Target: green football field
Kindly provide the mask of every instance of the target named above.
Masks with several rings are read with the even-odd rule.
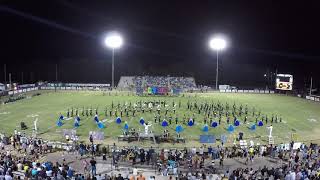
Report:
[[[133,104],[140,101],[166,101],[171,107],[173,102],[177,104],[181,101],[181,107],[176,107],[176,116],[171,112],[173,119],[172,124],[167,128],[173,136],[175,127],[175,117],[177,116],[181,125],[184,114],[188,117],[195,116],[196,120],[196,125],[192,127],[183,124],[184,130],[180,135],[187,140],[187,144],[190,145],[199,141],[199,135],[207,133],[202,132],[204,115],[194,111],[187,110],[187,102],[201,104],[202,102],[213,103],[220,102],[223,106],[227,103],[231,106],[235,103],[237,107],[247,105],[249,110],[247,124],[242,123],[244,116],[240,117],[241,125],[231,134],[226,131],[227,125],[225,116],[222,118],[222,122],[218,127],[214,128],[210,127],[208,134],[213,134],[217,136],[225,134],[229,137],[229,143],[239,131],[244,132],[244,137],[260,143],[266,143],[267,135],[268,132],[266,127],[270,124],[272,113],[282,117],[282,122],[273,123],[273,134],[275,139],[275,143],[289,142],[292,138],[292,134],[301,141],[305,141],[316,140],[320,134],[320,104],[300,98],[282,95],[270,94],[249,94],[221,93],[185,94],[179,97],[140,97],[132,95],[126,92],[121,92],[110,94],[104,94],[101,92],[84,92],[67,91],[56,92],[42,91],[40,96],[36,96],[0,106],[0,133],[13,133],[14,129],[20,130],[20,121],[24,121],[29,128],[25,132],[31,135],[34,119],[38,118],[38,127],[40,136],[46,139],[53,140],[62,140],[62,129],[73,129],[74,119],[64,120],[64,125],[61,127],[57,127],[56,123],[61,112],[65,117],[68,109],[78,109],[81,119],[79,128],[77,128],[77,133],[81,140],[87,140],[89,131],[104,131],[106,138],[106,142],[117,142],[117,136],[122,134],[123,125],[126,120],[130,128],[134,127],[142,132],[145,128],[139,124],[140,116],[153,124],[151,128],[156,134],[161,134],[164,128],[158,123],[154,123],[154,114],[157,112],[137,112],[135,117],[126,117],[125,112],[120,125],[115,122],[116,117],[105,116],[105,109],[111,110],[112,101],[115,107],[119,102],[122,106],[125,102]],[[99,118],[105,122],[106,128],[101,130],[97,128],[92,116],[81,116],[82,108],[98,108]],[[253,107],[263,115],[268,115],[269,123],[257,128],[255,132],[248,129],[255,121],[255,117],[252,117],[252,111]],[[164,108],[162,108],[162,117],[164,117]]]

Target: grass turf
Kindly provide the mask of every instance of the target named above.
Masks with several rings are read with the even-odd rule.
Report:
[[[31,133],[34,119],[38,117],[38,127],[42,137],[51,140],[62,140],[62,129],[72,129],[74,121],[73,118],[68,121],[64,121],[63,127],[56,127],[56,122],[61,112],[65,117],[67,109],[78,108],[81,120],[81,126],[77,129],[77,133],[82,140],[87,140],[89,131],[103,131],[107,139],[116,140],[117,136],[121,134],[124,124],[115,124],[115,117],[105,116],[105,106],[109,112],[112,100],[116,106],[119,103],[143,101],[164,100],[171,106],[172,102],[178,103],[180,100],[182,106],[176,110],[180,123],[184,114],[188,117],[195,113],[197,125],[190,127],[183,125],[184,129],[181,135],[189,142],[198,141],[200,134],[206,134],[202,132],[204,114],[199,115],[197,111],[191,112],[187,110],[187,102],[208,102],[208,103],[220,101],[223,105],[228,102],[231,109],[234,102],[238,108],[241,103],[243,106],[248,105],[249,109],[248,124],[243,124],[243,120],[240,118],[242,123],[233,134],[229,134],[226,130],[227,125],[225,116],[222,119],[222,124],[215,128],[209,128],[209,134],[213,134],[218,136],[222,134],[227,134],[230,140],[234,138],[236,134],[241,131],[245,133],[245,138],[253,139],[257,142],[263,143],[263,140],[266,140],[267,132],[266,126],[259,127],[253,132],[247,128],[256,121],[252,116],[251,111],[253,107],[269,117],[269,126],[272,113],[273,114],[281,115],[283,123],[273,123],[273,134],[275,137],[275,143],[287,142],[291,140],[291,134],[296,133],[299,140],[308,140],[317,139],[320,133],[320,104],[300,98],[273,94],[249,94],[219,93],[185,94],[184,97],[141,97],[129,95],[125,92],[114,95],[103,94],[102,92],[84,92],[66,91],[54,92],[44,91],[40,96],[36,96],[0,106],[0,132],[7,133],[12,133],[15,128],[20,130],[20,122],[24,121],[29,128],[25,133]],[[130,128],[134,127],[143,131],[144,127],[139,124],[140,117],[144,117],[145,120],[153,123],[152,130],[157,134],[162,133],[163,129],[159,124],[154,124],[154,113],[145,112],[144,114],[138,112],[135,117],[123,117],[122,122],[127,121]],[[92,117],[81,116],[81,111],[83,107],[96,109],[98,106],[99,120],[108,119],[105,129],[99,130],[94,122]],[[172,136],[175,128],[174,114],[172,124],[168,128]]]

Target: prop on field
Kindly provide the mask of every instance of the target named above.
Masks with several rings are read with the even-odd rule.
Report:
[[[250,128],[250,130],[255,131],[256,129],[256,124],[252,124]]]
[[[105,124],[104,126],[103,122],[100,122],[97,114],[96,114],[94,118],[94,120],[96,123],[98,128],[101,129],[105,128]]]
[[[263,122],[261,121],[259,121],[258,124],[259,127],[262,127],[263,126]]]
[[[140,120],[141,121],[139,121],[141,125],[144,125],[145,121],[142,116]]]
[[[202,129],[203,132],[208,132],[209,130],[209,128],[207,124],[205,124]]]
[[[56,123],[57,126],[60,127],[63,125],[62,121],[63,120],[59,119],[58,120]]]
[[[117,117],[116,119],[116,123],[118,124],[122,124],[120,123],[122,122],[120,117]]]
[[[124,130],[128,130],[129,128],[129,126],[127,122],[125,122],[124,126]]]
[[[240,121],[238,120],[237,119],[234,123],[234,127],[235,125],[236,127],[240,125]]]
[[[188,122],[188,126],[190,126],[190,127],[194,125],[193,119],[191,117]]]
[[[177,133],[181,133],[183,131],[183,127],[181,125],[177,125],[175,130]]]
[[[212,122],[211,125],[211,127],[215,127],[214,128],[218,126],[218,123],[216,122]]]
[[[62,120],[64,119],[64,116],[62,115],[60,115],[59,119]]]
[[[77,128],[80,126],[79,120],[80,122],[80,117],[78,116],[76,117],[75,118],[74,123],[74,127]]]
[[[90,131],[89,134],[89,138],[91,135],[92,139],[93,140],[104,140],[104,132],[98,131]]]
[[[105,128],[105,126],[102,122],[98,122],[97,125],[99,129],[101,129]]]
[[[233,125],[229,125],[227,129],[228,132],[230,133],[234,132],[235,129]]]
[[[163,127],[167,127],[168,125],[168,123],[166,119],[165,118],[162,122],[161,126]]]

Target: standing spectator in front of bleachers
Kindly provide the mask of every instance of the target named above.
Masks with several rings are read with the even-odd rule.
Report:
[[[92,156],[91,162],[90,160],[91,168],[92,176],[95,176],[96,174],[96,162]]]

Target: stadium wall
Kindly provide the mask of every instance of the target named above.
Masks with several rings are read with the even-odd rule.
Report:
[[[306,99],[309,100],[313,101],[320,102],[320,96],[306,96]]]
[[[265,94],[273,94],[276,92],[272,90],[239,90],[235,89],[233,90],[221,90],[218,92],[225,93],[250,93]]]

